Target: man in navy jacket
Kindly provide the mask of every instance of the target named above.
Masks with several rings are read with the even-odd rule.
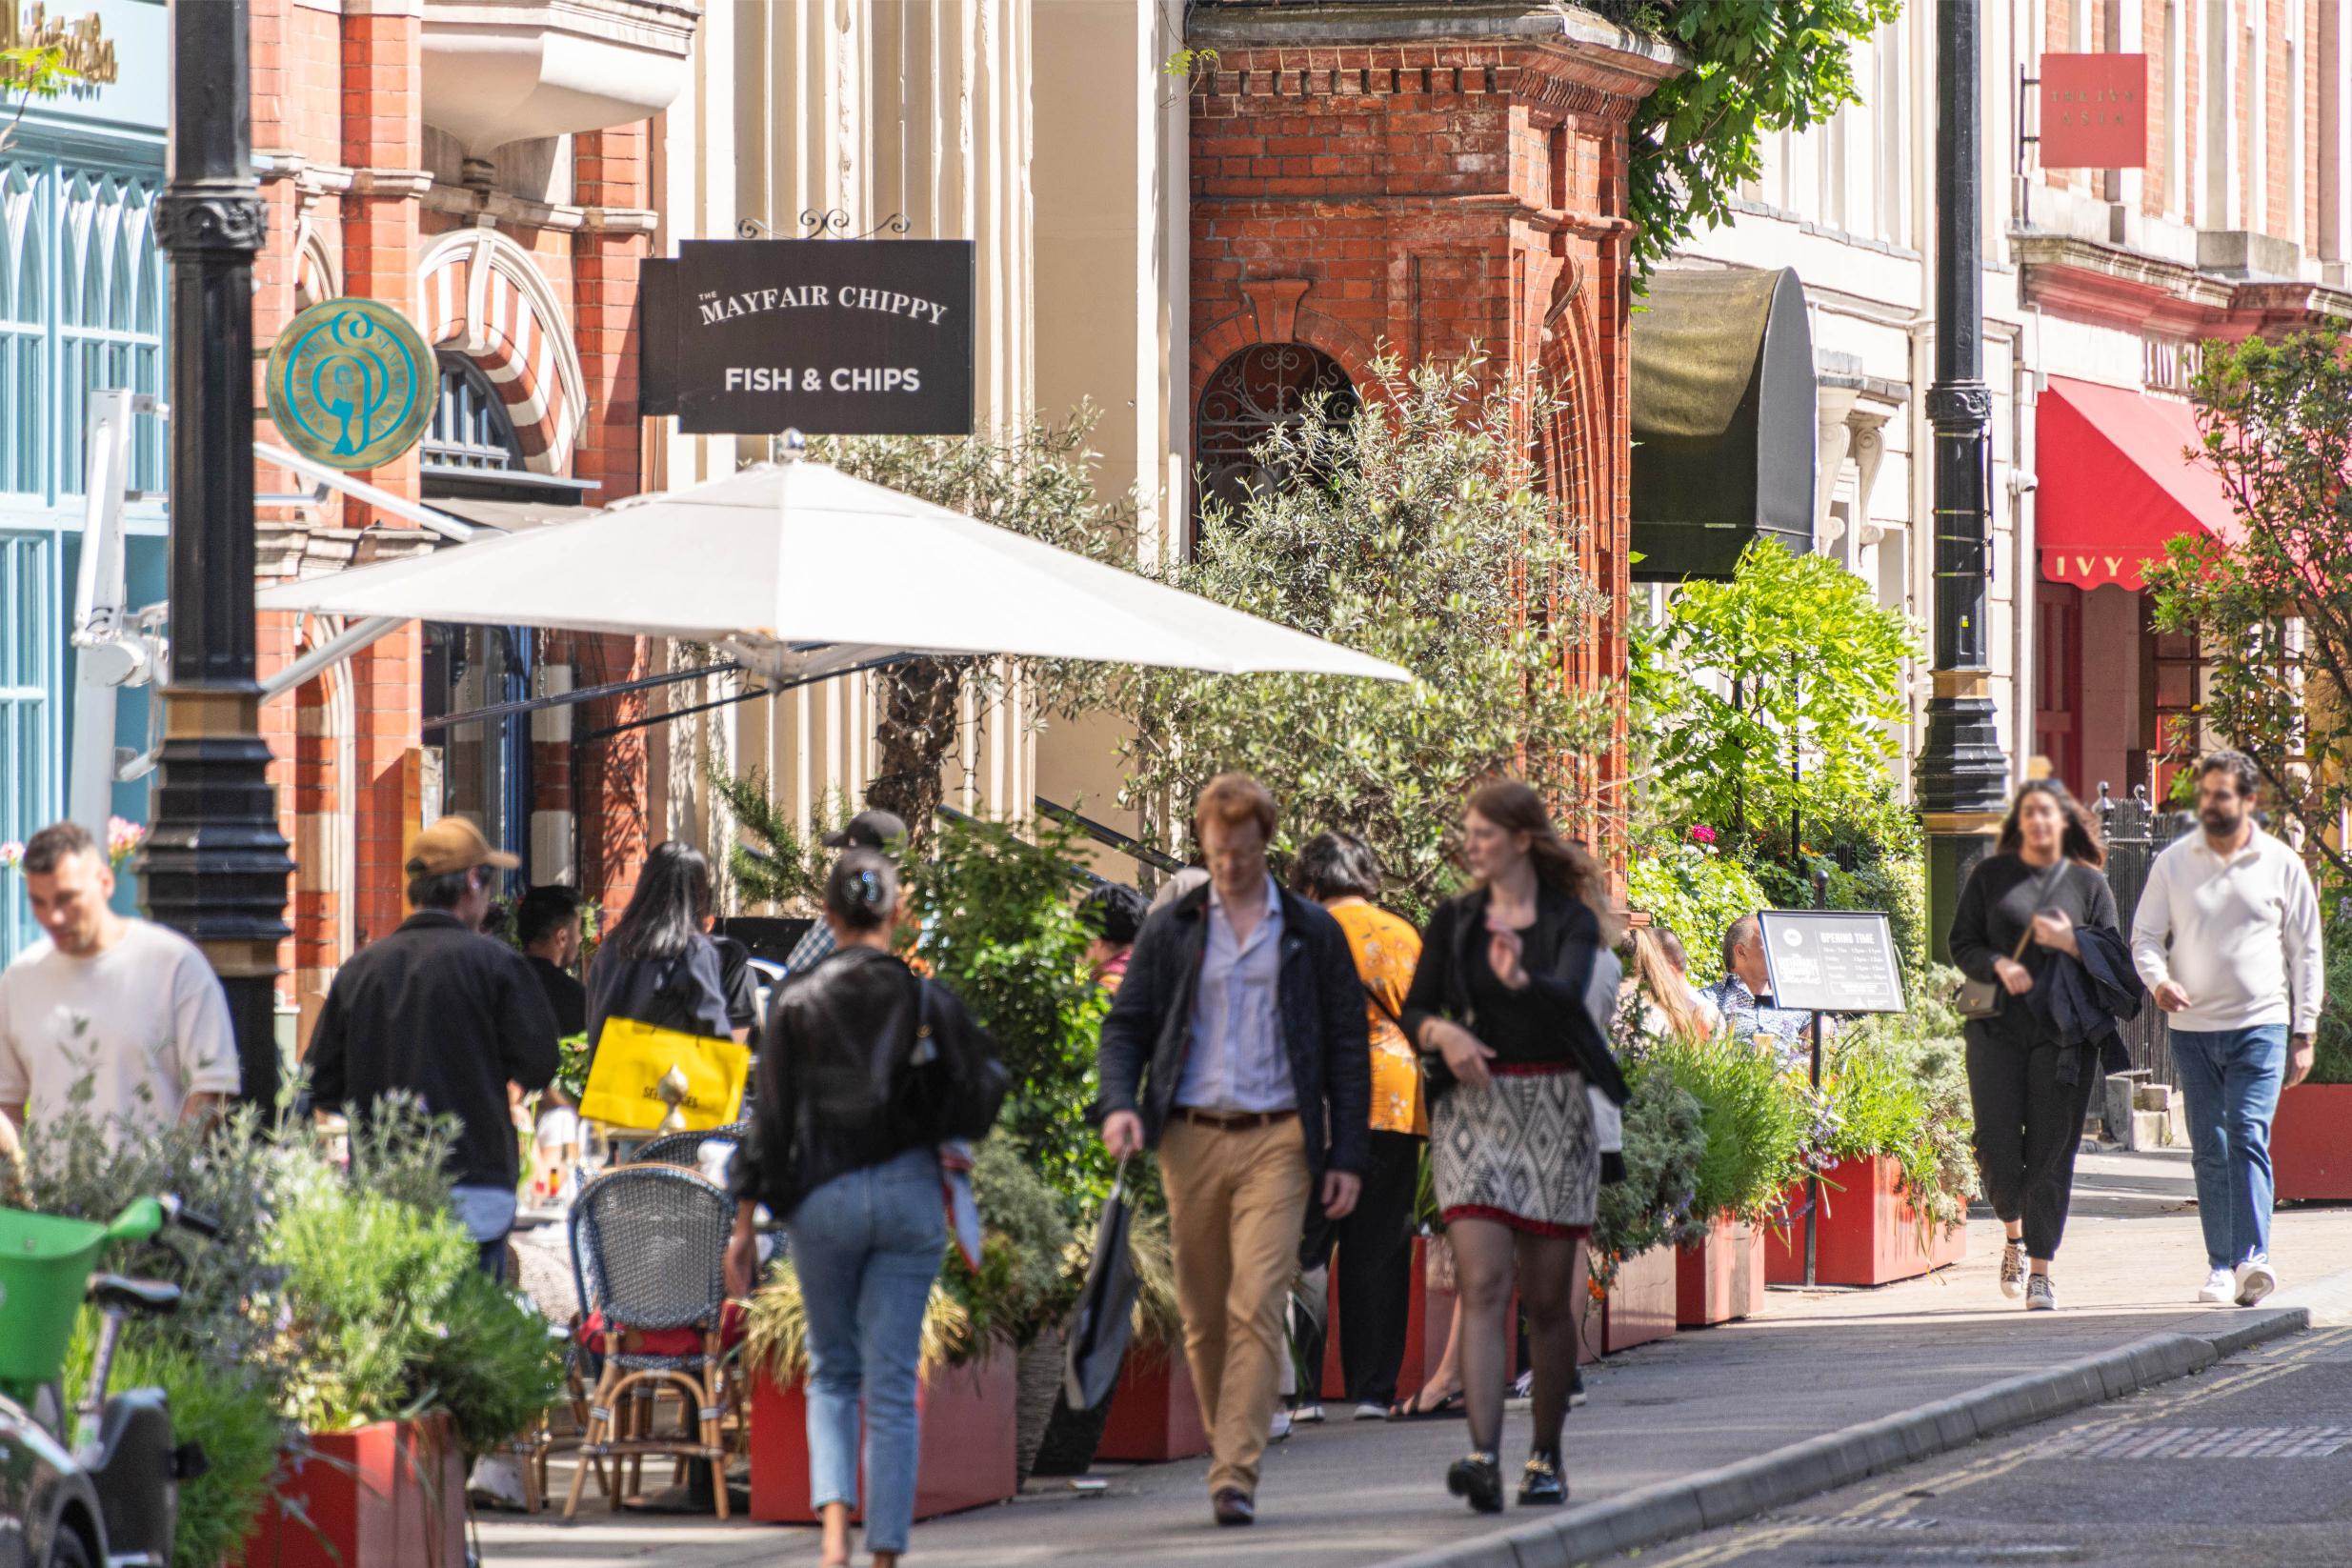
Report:
[[[1266,863],[1277,822],[1273,798],[1253,777],[1227,773],[1209,783],[1196,803],[1195,828],[1212,880],[1154,915],[1141,932],[1099,1041],[1101,1136],[1114,1156],[1156,1146],[1169,1203],[1179,1306],[1186,1324],[1186,1351],[1214,1452],[1209,1489],[1219,1524],[1248,1525],[1287,1348],[1282,1317],[1311,1196],[1336,1220],[1353,1209],[1369,1155],[1370,1048],[1362,989],[1343,931],[1326,911],[1277,886]]]

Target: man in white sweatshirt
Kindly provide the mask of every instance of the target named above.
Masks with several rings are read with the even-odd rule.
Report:
[[[2201,832],[2185,836],[2157,856],[2134,917],[2131,943],[2136,965],[2160,1008],[2170,1015],[2173,1057],[2184,1091],[2200,1214],[2210,1271],[2198,1299],[2254,1306],[2278,1285],[2267,1249],[2274,1190],[2268,1142],[2280,1094],[2309,1074],[2322,998],[2322,918],[2316,892],[2300,856],[2252,820],[2259,772],[2249,756],[2226,749],[2207,754],[2198,766]]]

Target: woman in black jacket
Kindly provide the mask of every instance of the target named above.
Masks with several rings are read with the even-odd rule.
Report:
[[[2101,871],[2105,854],[2093,818],[2055,778],[2024,783],[2002,827],[1995,852],[1978,862],[1961,891],[1948,940],[1953,962],[1970,978],[1999,986],[2000,1012],[1966,1025],[1966,1058],[1975,1124],[1975,1150],[1984,1196],[2006,1228],[2000,1280],[2004,1296],[2024,1295],[2027,1310],[2053,1310],[2057,1304],[2048,1271],[2066,1220],[2075,1161],[2096,1070],[2077,1059],[2070,1083],[2064,1069],[2071,1042],[2060,1038],[2031,999],[2038,982],[2050,982],[2056,966],[2077,960],[2082,930],[2100,927],[2118,937],[2115,897]]]
[[[712,881],[707,858],[688,844],[673,841],[656,846],[646,859],[628,907],[597,949],[588,972],[588,1038],[593,1053],[608,1018],[614,1017],[716,1038],[740,1038],[731,1019],[720,953],[705,930],[712,911]]]
[[[849,1520],[860,1498],[859,1415],[863,1405],[863,1495],[868,1546],[876,1568],[892,1568],[909,1542],[919,1444],[916,1398],[923,1321],[946,1244],[940,1139],[982,1136],[1003,1096],[1002,1071],[965,1073],[988,1055],[985,1040],[945,984],[916,978],[890,946],[899,906],[894,864],[873,849],[849,849],[828,876],[823,915],[838,940],[835,951],[776,995],[760,1044],[754,1133],[735,1161],[736,1219],[727,1256],[730,1295],[749,1296],[757,1260],[754,1216],[761,1203],[786,1220],[804,1311],[809,1361],[807,1425],[813,1508],[822,1521],[824,1564],[849,1562]]]
[[[1507,1315],[1515,1275],[1530,1326],[1534,1434],[1518,1494],[1522,1505],[1561,1504],[1567,1497],[1559,1448],[1578,1349],[1577,1249],[1594,1222],[1601,1162],[1587,1085],[1621,1105],[1627,1091],[1605,1041],[1620,978],[1600,872],[1586,853],[1559,837],[1538,794],[1523,782],[1491,783],[1473,795],[1464,823],[1464,855],[1478,885],[1433,915],[1402,1015],[1406,1033],[1425,1057],[1442,1057],[1430,1113],[1433,1180],[1456,1260],[1460,1317],[1458,1359],[1473,1452],[1448,1470],[1448,1489],[1483,1513],[1503,1506],[1498,1457],[1511,1332]]]

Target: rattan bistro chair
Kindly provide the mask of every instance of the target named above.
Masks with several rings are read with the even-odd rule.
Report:
[[[571,1213],[571,1236],[585,1309],[601,1323],[601,1372],[588,1403],[587,1423],[564,1514],[573,1518],[592,1464],[609,1459],[610,1472],[599,1478],[616,1511],[648,1454],[710,1461],[723,1477],[725,1458],[720,1425],[727,1396],[721,1339],[726,1293],[724,1264],[734,1205],[724,1191],[698,1172],[669,1164],[634,1164],[611,1170],[582,1187]],[[653,1433],[655,1396],[665,1387],[679,1394],[687,1418],[677,1436],[664,1438]],[[717,1516],[729,1517],[724,1481],[714,1488]]]
[[[632,1164],[671,1164],[692,1169],[699,1168],[701,1152],[705,1145],[715,1141],[738,1146],[749,1136],[751,1123],[739,1121],[699,1132],[689,1131],[659,1136],[639,1147],[631,1157]]]

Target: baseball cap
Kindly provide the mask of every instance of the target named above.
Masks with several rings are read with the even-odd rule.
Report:
[[[480,866],[515,870],[520,864],[518,856],[493,849],[476,825],[464,816],[444,816],[421,832],[412,843],[405,868],[410,876],[440,876]]]
[[[907,835],[907,827],[903,819],[895,814],[883,810],[868,810],[854,815],[842,829],[825,835],[822,840],[825,846],[837,849],[853,846],[872,848],[895,854],[904,845]]]

